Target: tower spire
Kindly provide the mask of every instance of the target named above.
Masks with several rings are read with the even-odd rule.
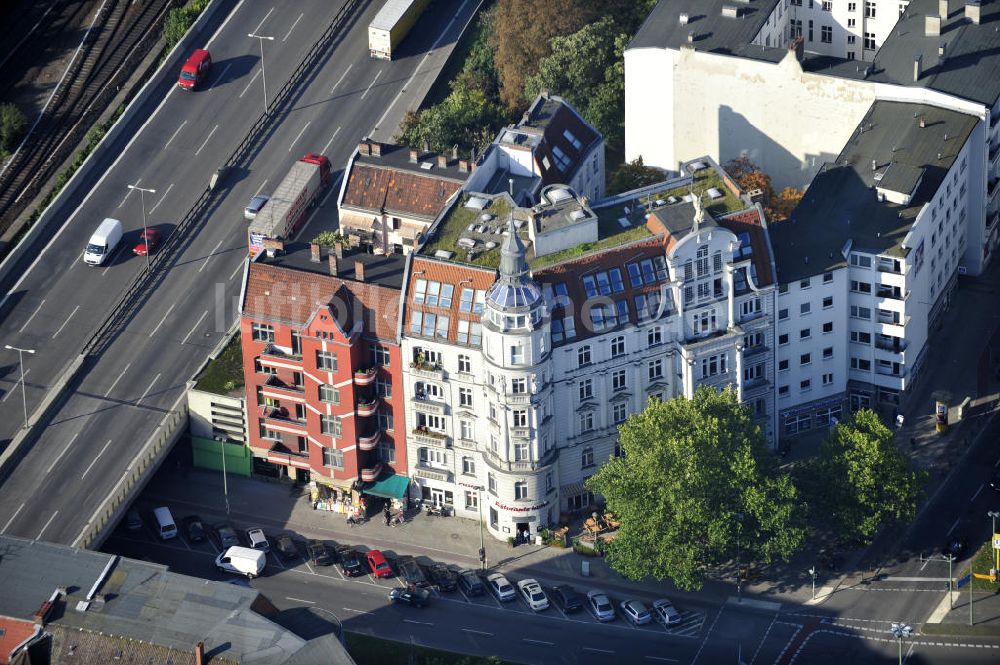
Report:
[[[528,275],[528,266],[525,256],[526,250],[514,224],[512,213],[508,216],[508,234],[501,247],[501,257],[499,266],[500,280],[510,284],[520,284]]]

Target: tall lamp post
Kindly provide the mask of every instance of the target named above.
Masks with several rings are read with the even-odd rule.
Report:
[[[143,188],[131,184],[127,185],[128,189],[139,191],[140,195],[142,211],[143,231],[143,236],[146,247],[146,255],[147,271],[150,267],[150,250],[149,241],[147,233],[146,212],[144,202],[144,194],[149,193],[153,194],[157,190],[149,188]]]
[[[20,381],[22,389],[22,400],[24,416],[24,429],[28,429],[28,416],[26,406],[26,390],[24,376],[24,370],[23,353],[35,354],[35,350],[33,349],[20,348],[9,345],[5,345],[5,349],[17,351],[19,356],[20,376]]]
[[[812,582],[812,599],[815,600],[816,596],[816,585],[815,587],[817,571],[814,565],[808,571],[811,576]]]
[[[893,622],[890,628],[890,633],[897,639],[898,651],[899,665],[903,664],[902,648],[901,646],[903,638],[907,638],[910,637],[912,630],[911,626],[903,623]]]
[[[266,77],[264,63],[263,40],[274,41],[274,36],[264,36],[249,32],[248,37],[259,39],[261,55],[261,69],[264,98],[264,115],[267,115],[268,111],[268,105],[266,89]]]
[[[225,448],[224,450],[225,440],[221,437],[216,436],[214,439],[220,443],[220,452],[222,463],[222,471],[224,491],[224,497],[227,519],[230,517],[230,506],[228,498],[227,476],[226,467]]]
[[[484,534],[483,505],[482,499],[484,487],[480,485],[475,488],[478,493],[478,499],[480,535],[481,542],[479,552],[479,559],[481,564],[481,568],[485,570],[487,566],[487,560],[485,547]]]

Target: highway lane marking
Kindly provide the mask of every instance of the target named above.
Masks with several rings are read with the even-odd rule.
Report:
[[[163,202],[175,184],[171,183],[166,190],[157,203],[153,207],[149,209],[148,213],[151,215]]]
[[[42,299],[35,311],[31,315],[25,322],[18,331],[18,333],[22,333],[24,330],[38,313],[44,304],[46,299]]]
[[[307,121],[302,129],[291,143],[288,148],[288,152],[291,152],[294,147],[296,142],[300,139],[312,121]]]
[[[72,318],[81,306],[77,305],[56,332],[52,334],[52,339],[55,339],[68,323],[71,318]]]
[[[261,70],[256,70],[253,76],[238,97],[238,98],[242,98],[246,93],[259,75]]]
[[[309,604],[315,604],[315,601],[314,601],[292,597],[286,597],[286,599],[295,602],[297,602]]]
[[[464,628],[460,629],[465,632],[482,636],[487,637],[492,637],[495,635],[492,633],[473,629]]]
[[[231,62],[225,67],[220,74],[210,85],[210,87],[214,86],[221,82],[225,75],[231,67]]]
[[[200,274],[209,261],[215,254],[221,245],[224,240],[220,239],[216,246],[212,249],[203,261],[197,272]]]
[[[121,208],[134,190],[132,188],[128,188],[127,191],[122,200],[117,208]],[[138,186],[141,181],[141,177],[136,181],[135,186]]]
[[[433,626],[435,624],[431,622],[420,621],[409,619],[405,619],[401,620],[406,623],[421,625]]]
[[[22,373],[24,374],[19,376],[17,382],[16,380],[12,389],[7,391],[1,399],[0,397],[0,402],[5,402],[14,392],[18,392],[16,389],[18,383],[22,383],[22,375],[25,379],[30,372],[32,370],[29,368]]]
[[[264,23],[274,10],[274,7],[272,7],[258,25],[252,32],[255,33],[259,32],[260,29]]]
[[[643,657],[647,660],[661,662],[679,662],[679,660],[671,658],[656,656],[652,656],[648,655]]]
[[[946,533],[946,537],[950,535],[954,530],[958,524],[959,523],[959,519],[957,518],[950,528]]]
[[[888,576],[884,579],[900,582],[931,582],[935,583],[942,582],[947,582],[949,578],[935,577],[906,577]]]
[[[285,36],[281,41],[286,42],[292,32],[304,15],[304,13],[300,13],[299,17],[295,20]]]
[[[691,665],[693,665],[697,662],[700,655],[704,649],[711,634],[714,630],[714,628],[727,605],[724,604],[720,606],[719,610],[699,648],[695,655],[691,661]]]
[[[332,95],[339,86],[343,81],[352,68],[354,63],[351,63],[331,89],[330,94]]]
[[[555,644],[551,642],[546,641],[527,638],[522,638],[522,641],[526,643],[533,644],[541,646],[555,646]]]
[[[399,100],[402,95],[409,87],[427,60],[438,47],[447,34],[451,26],[462,13],[469,0],[465,0],[439,36],[414,70],[410,77],[399,91],[391,103],[387,106],[385,111],[368,134],[371,137],[377,128],[381,125],[391,110]]]
[[[236,267],[229,277],[227,281],[231,281],[237,274],[243,270],[245,262],[241,260]]]
[[[164,149],[166,149],[187,123],[189,121],[185,120],[181,124],[175,131],[164,145]]]
[[[152,332],[151,332],[149,336],[152,337],[159,329],[173,310],[176,305],[175,301],[169,308],[163,317],[159,322]]]
[[[211,131],[208,136],[195,153],[194,153],[197,157],[200,153],[214,134],[220,125],[216,124]]]
[[[138,406],[142,401],[149,393],[154,385],[160,377],[161,375],[159,372],[154,378],[142,395],[136,402],[135,405]]]
[[[580,650],[595,653],[599,653],[613,655],[616,651],[611,650],[589,647],[582,647]]]
[[[129,362],[118,376],[104,395],[106,399],[114,389],[117,384],[121,379],[130,367],[131,363]]]
[[[36,538],[36,540],[41,540],[42,536],[44,532],[54,519],[59,512],[57,509],[43,527]]]
[[[268,179],[265,179],[258,188],[254,194],[254,196],[257,196],[261,192],[268,181]]]
[[[981,485],[974,495],[970,498],[970,502],[973,502],[979,495],[982,491],[985,485]]]
[[[0,531],[1,532],[6,532],[8,528],[23,508],[25,505],[25,503],[22,503]]]
[[[243,4],[244,0],[240,0],[222,23],[213,34],[206,44],[204,48],[209,50],[209,47],[214,40],[221,32],[237,12]]]
[[[333,134],[330,139],[324,147],[321,154],[327,154],[327,150],[333,141],[337,136],[342,127],[338,127]]]
[[[79,436],[79,432],[73,435],[73,436],[68,443],[47,469],[46,474],[49,474],[63,456],[73,444],[78,437]]]
[[[345,611],[352,612],[358,614],[364,615],[369,613],[368,611],[353,609],[354,608],[343,607],[342,609]]]
[[[362,95],[360,99],[364,100],[367,95],[383,72],[383,70],[379,70],[376,74],[374,78],[365,91]]]
[[[201,316],[184,338],[181,343],[182,345],[186,343],[188,339],[194,332],[206,317],[209,313],[207,309]]]
[[[109,439],[99,453],[94,458],[82,475],[81,479],[85,478],[89,472],[107,449],[113,441]]]

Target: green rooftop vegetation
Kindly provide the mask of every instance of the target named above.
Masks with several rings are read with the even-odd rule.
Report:
[[[704,196],[703,201],[708,213],[714,216],[721,216],[742,210],[746,207],[745,203],[731,192],[725,184],[721,176],[713,168],[705,168],[694,174],[694,182],[690,185],[686,185],[638,197],[639,201],[648,208],[658,200],[664,200],[671,196],[680,198],[693,192],[697,194],[703,194],[713,187],[717,189],[725,196],[713,201]],[[621,205],[608,208],[609,211],[620,210],[629,202]],[[604,209],[599,212],[603,213]]]
[[[435,235],[425,246],[421,253],[426,256],[433,256],[436,251],[443,250],[455,253],[452,261],[475,265],[480,267],[496,269],[499,265],[500,257],[500,246],[488,251],[477,252],[472,260],[468,260],[468,252],[456,244],[459,238],[463,236],[469,224],[477,221],[484,212],[493,215],[496,220],[506,220],[511,211],[511,207],[506,200],[501,197],[494,198],[489,207],[482,211],[465,207],[470,196],[465,195],[455,204],[444,219],[438,224]]]
[[[209,362],[196,381],[195,389],[222,395],[226,395],[244,389],[244,381],[240,334],[236,333],[219,356],[213,360]]]

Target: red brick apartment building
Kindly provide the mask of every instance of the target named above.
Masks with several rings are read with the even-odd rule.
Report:
[[[246,386],[249,442],[257,468],[276,465],[281,473],[343,491],[364,491],[387,481],[400,492],[405,491],[407,475],[400,348],[396,337],[404,257],[363,254],[321,257],[304,245],[296,251],[279,251],[274,257],[263,254],[249,264],[241,297],[241,335]]]

